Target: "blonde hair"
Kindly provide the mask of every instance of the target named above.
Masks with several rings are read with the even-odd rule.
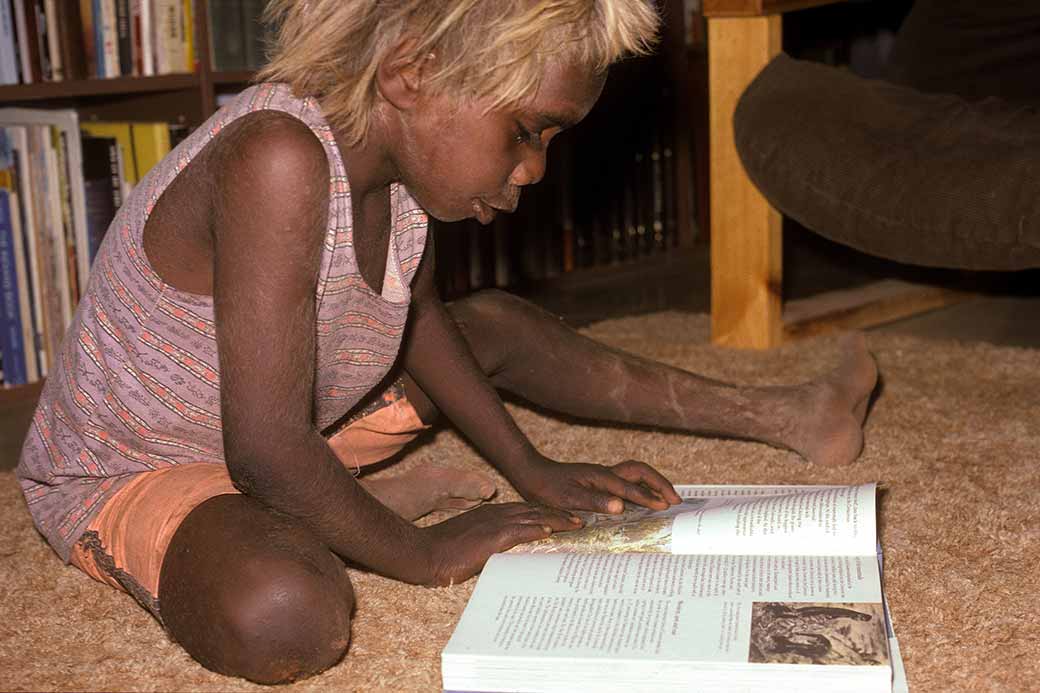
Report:
[[[352,146],[366,137],[376,99],[376,72],[381,61],[406,39],[414,39],[407,57],[414,61],[431,54],[437,57],[424,68],[424,86],[434,93],[454,93],[463,98],[487,99],[490,109],[514,105],[534,95],[548,60],[571,61],[601,71],[626,56],[648,54],[656,41],[659,19],[653,0],[270,0],[264,19],[276,29],[268,65],[258,74],[258,80],[287,82],[298,96],[311,96],[319,100],[328,120]]]

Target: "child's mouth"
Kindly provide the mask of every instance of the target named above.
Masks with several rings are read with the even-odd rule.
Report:
[[[483,225],[491,224],[496,214],[496,210],[481,200],[474,198],[472,206],[475,218]]]

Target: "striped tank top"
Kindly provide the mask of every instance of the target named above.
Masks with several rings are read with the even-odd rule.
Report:
[[[149,263],[142,245],[144,225],[162,193],[190,162],[230,121],[259,110],[279,110],[303,121],[323,144],[329,164],[329,209],[317,285],[315,426],[321,430],[341,417],[384,378],[397,357],[409,309],[410,285],[421,258],[427,234],[427,217],[403,186],[391,185],[391,230],[382,294],[375,294],[362,278],[353,249],[351,199],[343,161],[317,100],[295,98],[284,84],[263,84],[248,88],[182,142],[139,182],[115,217],[98,252],[87,289],[75,313],[42,394],[23,447],[17,473],[34,522],[63,560],[106,501],[137,473],[195,461],[224,464],[220,404],[220,378],[212,297],[182,292],[163,282]]]

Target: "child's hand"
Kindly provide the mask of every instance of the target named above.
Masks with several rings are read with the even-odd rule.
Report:
[[[561,510],[529,503],[496,503],[482,506],[425,529],[428,549],[428,573],[427,584],[444,586],[464,581],[481,570],[489,557],[494,553],[505,551],[518,544],[545,538],[555,531],[574,530],[582,525],[580,518]]]
[[[568,510],[586,510],[604,513],[622,513],[624,500],[656,510],[662,510],[681,502],[671,483],[661,474],[645,463],[629,460],[610,467],[580,463],[562,464],[546,458],[542,458],[526,471],[524,478],[513,482],[519,492],[528,500]]]

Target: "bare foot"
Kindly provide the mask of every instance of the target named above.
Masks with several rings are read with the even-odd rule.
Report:
[[[842,336],[839,344],[845,360],[828,375],[799,387],[803,390],[801,410],[794,415],[799,418],[790,441],[786,445],[811,462],[827,465],[848,464],[858,458],[863,446],[863,425],[870,399],[877,382],[877,365],[867,349],[864,336],[859,332]]]
[[[408,472],[385,478],[361,480],[362,485],[382,503],[406,519],[414,520],[436,510],[465,509],[471,508],[491,498],[497,490],[493,480],[483,473],[440,466],[420,466]]]

